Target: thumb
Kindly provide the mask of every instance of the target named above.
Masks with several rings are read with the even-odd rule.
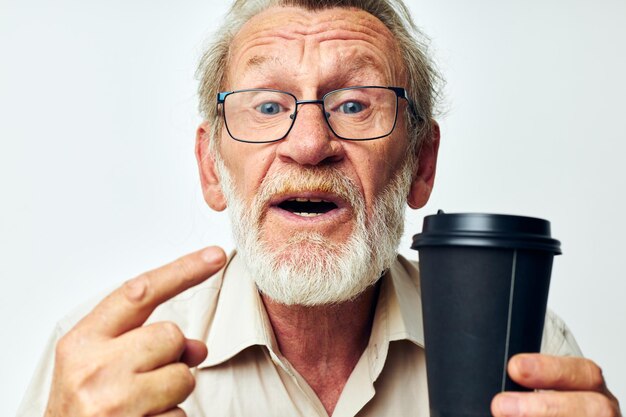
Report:
[[[204,342],[197,340],[190,339],[186,339],[185,344],[185,348],[181,356],[180,361],[184,363],[190,367],[195,367],[199,365],[207,356],[208,352],[207,348]]]

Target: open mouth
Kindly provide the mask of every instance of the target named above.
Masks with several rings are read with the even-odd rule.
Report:
[[[276,205],[282,209],[288,211],[296,215],[304,217],[314,217],[322,215],[338,208],[337,204],[320,198],[310,198],[298,197],[285,200]]]

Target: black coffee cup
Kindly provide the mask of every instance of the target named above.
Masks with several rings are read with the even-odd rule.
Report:
[[[431,417],[490,417],[490,402],[498,392],[527,390],[508,378],[506,367],[509,358],[517,353],[536,352],[540,349],[548,295],[553,256],[561,253],[559,241],[551,238],[550,223],[544,219],[506,215],[470,213],[446,214],[441,211],[437,214],[425,217],[422,233],[414,235],[412,249],[419,250],[419,259],[428,385]]]

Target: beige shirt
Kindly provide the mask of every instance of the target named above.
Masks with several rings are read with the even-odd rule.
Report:
[[[168,320],[177,323],[187,337],[204,340],[208,347],[208,358],[195,369],[196,389],[182,405],[189,417],[232,416],[328,416],[313,390],[280,353],[268,318],[255,284],[250,278],[240,257],[233,256],[222,272],[160,306],[150,318],[150,322]],[[415,264],[400,256],[382,281],[369,343],[344,387],[333,414],[337,417],[429,416],[418,269]],[[91,309],[92,303],[59,323],[16,416],[42,417],[44,413],[52,374],[55,342]],[[552,313],[547,314],[541,351],[556,355],[581,355],[579,348],[564,323]]]

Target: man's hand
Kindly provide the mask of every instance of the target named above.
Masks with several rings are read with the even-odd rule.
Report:
[[[506,392],[497,395],[492,402],[491,411],[495,417],[593,417],[621,417],[618,400],[608,391],[600,368],[593,362],[584,358],[560,357],[537,354],[519,354],[510,359],[508,366],[508,372],[511,378],[525,387],[542,390],[538,392],[520,393]]]
[[[198,365],[208,355],[204,343],[186,338],[174,323],[163,322],[141,327],[157,306],[185,290],[202,282],[219,270],[225,263],[225,254],[220,248],[212,247],[186,256],[160,268],[143,274],[127,282],[109,295],[60,340],[56,348],[55,366],[46,417],[117,416],[127,417],[153,415],[172,417],[185,416],[184,412],[177,407],[193,390],[195,382],[189,368]]]

